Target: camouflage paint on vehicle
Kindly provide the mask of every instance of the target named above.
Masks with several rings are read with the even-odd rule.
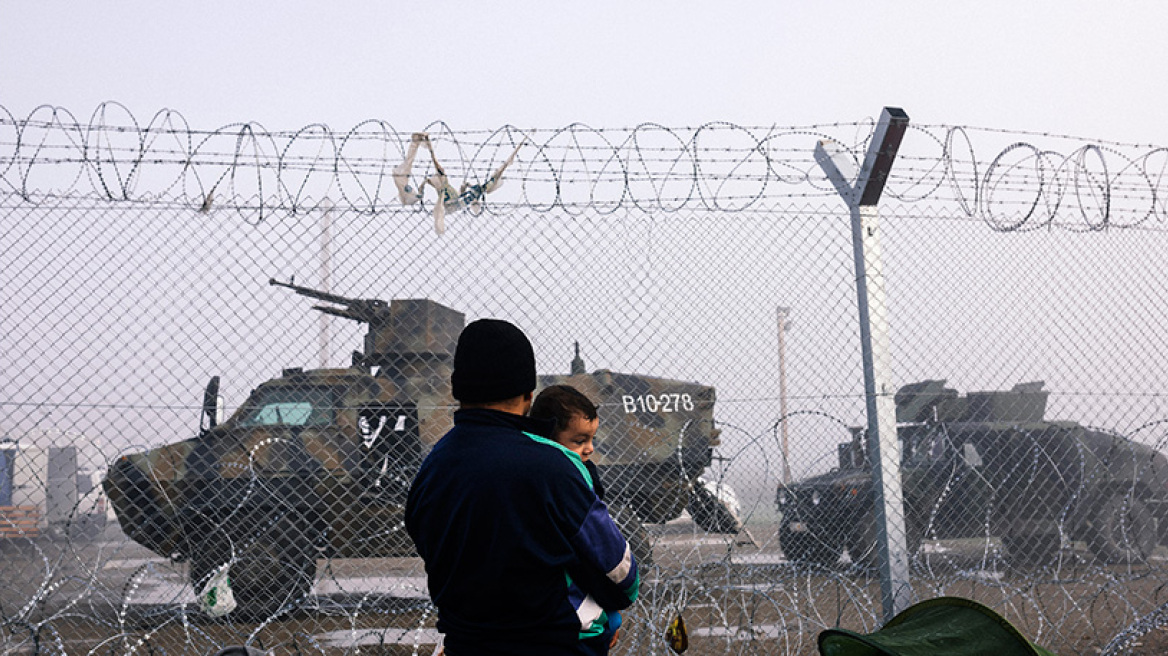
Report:
[[[428,300],[396,300],[389,304],[365,305],[373,310],[357,316],[371,325],[367,343],[386,350],[354,355],[358,363],[349,369],[285,370],[282,376],[259,385],[230,419],[190,440],[123,457],[110,470],[104,484],[125,534],[162,555],[188,554],[194,547],[188,535],[197,532],[197,524],[229,521],[244,508],[264,507],[302,516],[324,536],[326,552],[337,557],[408,555],[412,546],[399,530],[402,501],[424,452],[451,427],[452,399],[449,380],[454,347],[464,321],[462,314]]]
[[[337,557],[408,556],[414,552],[401,520],[408,488],[425,453],[451,428],[455,403],[449,386],[454,350],[466,319],[462,313],[427,299],[352,299],[272,280],[272,284],[327,303],[314,309],[369,325],[363,351],[353,353],[353,367],[342,369],[285,369],[281,376],[260,384],[230,418],[216,425],[218,377],[207,387],[204,411],[210,425],[195,438],[122,457],[110,467],[103,484],[125,534],[162,556],[190,561],[190,581],[197,591],[227,562],[242,616],[261,618],[288,607],[310,590],[318,556]],[[678,517],[689,504],[696,520],[711,530],[737,530],[736,518],[727,521],[716,496],[695,482],[710,462],[719,436],[713,419],[714,389],[702,384],[602,370],[588,374],[577,356],[568,375],[540,377],[540,384],[572,383],[599,404],[601,421],[595,456],[611,498],[613,513],[642,562],[651,562],[652,547],[641,521],[662,522]],[[703,503],[690,505],[696,495]]]

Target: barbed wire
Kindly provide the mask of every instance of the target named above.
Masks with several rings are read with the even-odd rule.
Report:
[[[274,213],[312,210],[326,197],[340,209],[369,214],[427,211],[437,197],[426,198],[425,184],[439,162],[453,184],[482,185],[514,152],[516,160],[500,178],[509,183],[488,196],[482,192],[467,212],[501,215],[518,208],[600,216],[622,210],[668,214],[682,210],[749,211],[781,199],[833,198],[836,192],[814,160],[817,141],[835,140],[859,163],[871,137],[873,121],[796,126],[744,126],[720,121],[682,129],[648,122],[630,128],[600,129],[577,123],[553,130],[506,125],[494,130],[458,131],[440,121],[416,129],[429,135],[435,159],[400,175],[414,132],[374,118],[341,132],[319,123],[293,131],[270,131],[255,123],[237,123],[210,130],[193,129],[181,113],[167,108],[143,123],[118,102],[105,102],[84,122],[63,107],[40,106],[20,120],[0,105],[0,193],[38,204],[60,196],[211,211],[229,208],[250,222],[260,222]],[[911,125],[886,188],[885,199],[907,205],[934,204],[982,221],[996,231],[1012,231],[1051,227],[1085,231],[1138,226],[1162,229],[1168,214],[1168,148],[1047,134],[944,125]],[[394,172],[422,196],[422,202],[403,206]]]
[[[222,624],[196,612],[182,562],[156,559],[138,563],[142,551],[121,541],[97,542],[70,534],[70,525],[93,509],[74,506],[62,537],[50,543],[31,537],[10,539],[5,559],[23,575],[10,583],[19,605],[0,607],[0,653],[65,654],[84,644],[86,653],[205,653],[232,642],[276,648],[275,640],[299,653],[332,653],[328,639],[344,644],[344,653],[357,653],[370,640],[418,650],[433,643],[433,609],[421,590],[365,590],[349,587],[354,581],[334,571],[336,560],[326,560],[323,577],[337,589],[288,600],[281,612],[298,608],[298,613],[277,622],[276,615],[250,623]],[[621,653],[665,653],[660,621],[680,612],[689,616],[694,627],[692,638],[708,646],[719,645],[725,653],[754,653],[759,649],[790,654],[807,653],[820,630],[843,623],[866,632],[879,628],[881,605],[874,574],[866,564],[845,561],[831,566],[777,557],[774,537],[748,542],[732,535],[713,535],[688,527],[663,530],[656,538],[657,562],[642,574],[652,592],[627,613]],[[935,547],[923,549],[911,558],[920,598],[952,594],[975,598],[1026,624],[1026,632],[1039,644],[1075,648],[1080,653],[1124,654],[1144,636],[1166,625],[1161,565],[1104,565],[1073,549],[1061,548],[1059,557],[1042,568],[1020,569],[1010,565],[988,533],[960,552]],[[728,456],[730,467],[750,461],[746,453]],[[253,527],[254,533],[235,536],[242,541],[259,539],[263,527]],[[1098,632],[1084,636],[1078,622]],[[259,480],[252,461],[247,463],[254,482]],[[100,637],[86,637],[86,626]]]

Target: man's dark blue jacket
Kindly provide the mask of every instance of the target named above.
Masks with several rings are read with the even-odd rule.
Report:
[[[445,634],[445,643],[452,656],[494,653],[548,655],[585,653],[584,641],[603,633],[607,615],[602,609],[620,610],[629,606],[639,593],[639,575],[630,548],[592,488],[590,478],[578,455],[541,436],[551,431],[548,423],[493,410],[471,409],[454,413],[455,426],[433,448],[421,466],[408,495],[405,526],[425,563],[430,595],[438,609],[438,629]]]

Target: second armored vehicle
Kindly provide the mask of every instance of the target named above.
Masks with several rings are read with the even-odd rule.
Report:
[[[315,306],[322,312],[369,324],[364,351],[354,354],[352,368],[315,370],[285,369],[282,376],[260,384],[231,417],[219,423],[218,377],[206,389],[204,408],[208,426],[192,439],[121,457],[109,470],[104,485],[125,534],[160,555],[189,562],[189,582],[199,592],[226,566],[238,608],[231,616],[257,620],[273,615],[309,593],[319,557],[407,556],[414,552],[401,520],[407,489],[425,453],[452,425],[450,378],[454,349],[464,324],[464,314],[430,300],[351,299],[274,281],[270,282],[333,305]],[[577,386],[601,406],[601,426],[595,456],[609,491],[610,507],[641,561],[650,562],[653,554],[642,521],[661,522],[677,517],[689,504],[700,522],[712,529],[736,528],[724,503],[710,506],[708,487],[697,483],[719,441],[713,418],[714,388],[695,383],[607,371],[586,372],[578,357],[569,375],[541,376],[541,385],[566,382]]]
[[[1085,541],[1097,559],[1108,563],[1145,561],[1157,545],[1168,542],[1168,458],[1155,449],[1108,432],[1087,428],[1077,423],[1044,419],[1047,395],[1042,383],[1022,383],[1007,391],[974,392],[961,396],[939,379],[903,386],[895,397],[899,438],[902,450],[902,482],[908,550],[915,553],[924,538],[1000,537],[1006,559],[1018,565],[1042,565],[1055,558],[1064,538]],[[839,445],[839,469],[778,489],[777,502],[782,515],[779,536],[783,552],[791,559],[833,565],[845,550],[856,563],[876,564],[876,515],[865,430],[854,427],[852,441]]]

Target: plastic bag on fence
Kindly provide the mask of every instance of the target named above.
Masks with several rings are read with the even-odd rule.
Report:
[[[212,575],[198,595],[198,602],[201,610],[211,617],[219,617],[227,614],[234,610],[237,606],[231,586],[229,571],[230,563],[223,563]]]
[[[897,615],[882,628],[872,633],[862,634],[839,628],[827,629],[818,636],[819,653],[824,656],[932,656],[940,654],[951,656],[1057,656],[1051,652],[1032,643],[1011,624],[991,609],[971,600],[955,597],[941,597],[914,604]]]

